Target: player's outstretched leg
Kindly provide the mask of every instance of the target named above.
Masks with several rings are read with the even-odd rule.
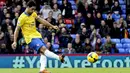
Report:
[[[40,61],[40,73],[51,73],[45,69],[47,63],[47,59],[45,55],[41,54]]]
[[[66,56],[62,55],[59,56],[52,52],[47,49],[46,50],[46,46],[45,48],[44,46],[40,48],[40,52],[44,54],[46,56],[52,58],[54,58],[61,61],[63,64],[64,62],[64,57]]]

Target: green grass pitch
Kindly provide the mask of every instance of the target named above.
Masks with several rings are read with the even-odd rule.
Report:
[[[130,68],[49,68],[48,70],[52,72],[53,73],[130,73]],[[39,69],[35,68],[31,69],[2,69],[1,67],[0,72],[1,73],[39,73]]]

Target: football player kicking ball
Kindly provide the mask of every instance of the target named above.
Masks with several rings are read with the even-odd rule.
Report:
[[[43,40],[42,41],[42,37],[41,34],[36,30],[36,26],[35,22],[36,24],[35,20],[39,21],[40,23],[46,26],[51,27],[52,27],[52,28],[57,30],[59,28],[56,26],[54,26],[50,24],[50,23],[43,19],[38,16],[37,15],[35,12],[36,6],[35,2],[31,1],[30,0],[27,4],[26,10],[22,13],[18,19],[17,25],[14,33],[14,41],[12,45],[12,48],[15,49],[17,44],[17,40],[20,28],[22,31],[22,33],[24,37],[26,43],[32,48],[41,54],[40,61],[41,66],[40,67],[40,73],[51,73],[45,69],[46,65],[47,58],[46,57],[54,58],[61,61],[63,64],[64,60],[64,55],[59,56],[48,50],[47,49],[45,46],[45,44]]]

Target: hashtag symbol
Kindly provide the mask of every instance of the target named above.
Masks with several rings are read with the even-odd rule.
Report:
[[[24,62],[24,57],[22,56],[19,57],[18,55],[13,61],[14,65],[13,63],[13,68],[22,68],[26,66],[24,64],[25,60]]]

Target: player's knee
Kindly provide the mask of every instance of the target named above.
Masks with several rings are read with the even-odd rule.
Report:
[[[43,47],[40,48],[40,51],[43,55],[44,53],[46,49],[47,48],[43,46]]]

